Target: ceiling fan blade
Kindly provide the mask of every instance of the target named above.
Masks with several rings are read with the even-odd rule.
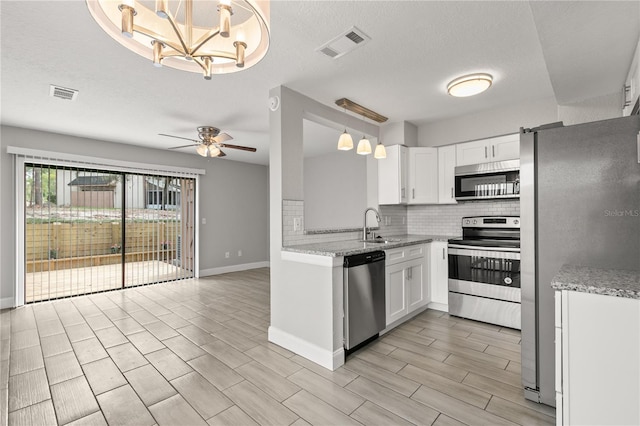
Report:
[[[229,135],[230,134],[225,133],[221,133],[211,139],[216,143],[222,143],[228,140],[232,140],[234,138]]]
[[[229,148],[247,151],[252,152],[256,152],[256,148],[243,146],[238,145],[224,144],[220,144],[221,147]]]
[[[192,143],[192,144],[180,146],[173,147],[167,148],[170,150],[179,149],[189,147],[193,147],[198,145]]]
[[[181,137],[172,135],[164,134],[159,134],[157,135],[164,136],[174,138],[187,140],[190,141],[197,143],[201,143],[200,141],[188,138]]]
[[[226,156],[226,152],[225,154],[221,149],[219,155],[216,156],[218,157],[222,157]]]

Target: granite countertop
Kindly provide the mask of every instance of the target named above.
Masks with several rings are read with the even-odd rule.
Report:
[[[553,279],[551,283],[552,287],[557,290],[567,290],[635,299],[640,299],[640,271],[608,269],[600,269],[582,266],[564,265]]]
[[[386,250],[410,245],[421,244],[436,241],[446,241],[457,236],[433,235],[404,235],[385,236],[383,239],[391,240],[387,243],[366,243],[360,240],[349,240],[330,242],[323,242],[282,247],[283,251],[295,252],[299,253],[334,257],[351,255],[381,250]]]

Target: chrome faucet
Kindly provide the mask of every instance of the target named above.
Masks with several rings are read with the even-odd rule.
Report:
[[[372,211],[375,213],[377,222],[380,223],[381,221],[380,215],[378,211],[374,208],[373,207],[369,207],[364,211],[363,228],[363,240],[367,240],[369,232],[369,230],[366,224],[367,212]]]

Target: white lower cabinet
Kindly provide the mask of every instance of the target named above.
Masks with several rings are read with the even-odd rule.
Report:
[[[386,324],[389,325],[399,320],[428,303],[428,286],[426,268],[425,245],[414,245],[386,251],[385,278],[386,300]]]
[[[640,299],[636,299],[563,290],[556,292],[556,425],[578,424],[583,425],[640,425]]]
[[[388,325],[408,314],[406,291],[407,290],[406,281],[406,272],[404,263],[396,264],[397,265],[386,266],[386,279],[385,283],[386,291],[386,324]]]
[[[447,242],[441,241],[433,241],[427,245],[428,269],[428,277],[430,293],[429,308],[438,310],[448,312],[448,246]]]

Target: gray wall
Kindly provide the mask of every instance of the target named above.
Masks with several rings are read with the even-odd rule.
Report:
[[[14,298],[15,266],[15,207],[13,155],[7,154],[7,146],[14,146],[111,159],[171,166],[205,169],[206,173],[200,180],[200,217],[207,219],[207,225],[200,225],[200,270],[204,275],[216,272],[216,268],[222,268],[269,261],[269,172],[266,166],[215,159],[207,159],[194,155],[70,136],[2,125],[0,143],[0,201],[1,205],[0,228],[2,232],[0,247],[0,299]],[[229,259],[224,258],[226,250],[232,253]],[[244,253],[242,257],[236,256],[239,249]]]
[[[519,132],[520,127],[535,127],[540,125],[558,121],[557,105],[554,98],[550,98],[526,104],[515,104],[511,106],[483,111],[476,113],[439,121],[422,124],[418,128],[418,146],[438,146]]]
[[[622,93],[621,92],[588,99],[578,102],[558,106],[558,120],[563,122],[566,125],[570,125],[596,121],[620,117],[622,116]]]
[[[362,226],[362,215],[367,205],[367,162],[365,157],[358,155],[353,150],[348,152],[336,151],[329,154],[305,158],[304,163],[304,228],[308,230],[357,228]]]

